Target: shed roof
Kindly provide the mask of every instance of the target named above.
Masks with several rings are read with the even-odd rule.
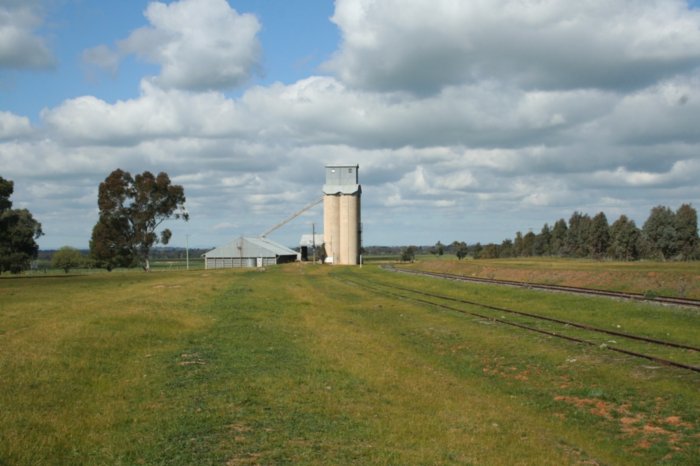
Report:
[[[212,250],[203,255],[207,258],[234,258],[243,257],[247,258],[270,257],[298,255],[297,252],[263,237],[239,237],[228,243]]]

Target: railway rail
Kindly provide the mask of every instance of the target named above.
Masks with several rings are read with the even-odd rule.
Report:
[[[568,329],[573,328],[592,333],[611,335],[655,346],[662,346],[681,350],[693,353],[700,353],[700,347],[641,336],[628,333],[605,329],[578,322],[569,321],[518,310],[510,309],[434,293],[429,293],[418,289],[384,283],[374,282],[370,283],[351,280],[345,280],[351,284],[372,290],[378,293],[467,315],[541,334],[591,346],[597,346],[615,352],[665,365],[700,373],[700,366],[693,365],[627,349],[607,343],[602,344],[588,339],[563,333]],[[536,327],[524,323],[497,317],[479,312],[449,305],[434,300],[452,302],[515,316],[528,318],[536,322],[544,322],[563,326],[560,331]]]
[[[643,301],[661,304],[682,306],[700,309],[700,300],[687,298],[683,298],[660,296],[650,296],[645,294],[613,291],[570,286],[556,285],[496,279],[492,279],[480,277],[472,277],[454,274],[403,269],[390,266],[383,266],[384,269],[396,272],[418,275],[430,276],[438,278],[470,282],[518,287],[548,291],[564,292],[578,294],[593,296],[599,296],[638,301]]]

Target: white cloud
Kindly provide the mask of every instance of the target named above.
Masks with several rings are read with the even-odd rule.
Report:
[[[6,111],[0,111],[0,140],[7,139],[11,139],[29,135],[32,131],[31,123],[27,117],[18,116]]]
[[[141,97],[111,104],[92,96],[84,96],[66,101],[57,108],[42,110],[42,118],[57,136],[73,144],[131,145],[154,138],[185,138],[189,136],[205,137],[234,136],[245,131],[245,125],[238,115],[235,103],[217,92],[193,93],[175,90],[164,90],[155,86],[148,81],[143,81]]]
[[[151,25],[134,31],[117,45],[121,54],[134,54],[148,61],[161,66],[161,74],[153,80],[160,86],[166,88],[197,90],[226,89],[244,84],[260,67],[261,48],[257,36],[261,26],[256,17],[249,14],[239,14],[224,0],[182,0],[168,4],[157,2],[150,3],[145,14]],[[101,60],[108,57],[107,64],[110,65],[114,55],[107,54],[101,49],[94,49],[91,53]]]
[[[685,12],[682,2],[646,0],[613,2],[513,1],[337,1],[334,21],[342,27],[344,43],[330,64],[335,76],[309,76],[294,83],[252,86],[233,98],[221,89],[243,83],[255,70],[260,56],[257,19],[236,13],[222,0],[184,0],[167,4],[155,3],[146,12],[150,26],[137,30],[114,48],[103,46],[88,50],[83,58],[112,71],[126,52],[138,55],[161,66],[161,75],[142,78],[139,95],[113,103],[87,94],[43,111],[35,127],[25,117],[0,111],[0,162],[4,176],[17,181],[18,195],[38,217],[47,216],[47,242],[61,228],[61,212],[83,208],[83,247],[95,220],[96,186],[114,169],[164,171],[185,188],[191,219],[187,232],[213,246],[237,234],[259,234],[320,195],[325,163],[359,163],[366,243],[402,244],[451,239],[495,241],[582,210],[645,215],[653,204],[691,202],[700,196],[700,139],[696,128],[700,113],[697,13]],[[297,230],[307,230],[319,209],[278,231],[292,245]],[[65,197],[78,201],[61,205]]]
[[[404,90],[420,94],[436,92],[448,85],[486,80],[511,83],[528,88],[551,89],[597,88],[624,89],[643,87],[659,79],[697,68],[700,58],[700,13],[688,10],[687,4],[679,0],[637,0],[572,2],[564,0],[543,2],[536,0],[485,0],[462,2],[439,0],[405,2],[400,0],[338,0],[333,20],[341,30],[343,37],[342,47],[326,67],[354,87],[384,90]]]
[[[700,175],[700,160],[684,160],[675,162],[667,172],[647,172],[630,170],[624,167],[619,167],[614,170],[600,171],[593,174],[593,183],[599,183],[603,186],[608,187],[669,187],[686,185],[694,182]]]
[[[455,172],[445,176],[441,183],[445,189],[452,190],[464,190],[477,188],[479,184],[477,179],[474,176],[471,171],[467,170]]]
[[[55,65],[55,60],[44,39],[35,33],[42,22],[42,18],[36,14],[32,1],[22,3],[18,2],[6,2],[0,3],[0,69],[41,69],[50,68]]]
[[[80,154],[98,153],[114,163],[103,168],[94,161],[81,165],[103,170],[101,177],[118,166],[133,170],[164,169],[186,186],[192,217],[213,215],[221,209],[254,222],[247,233],[258,234],[319,194],[324,163],[359,163],[366,194],[365,208],[392,209],[430,208],[464,219],[469,209],[520,212],[593,204],[602,194],[624,202],[632,196],[628,188],[637,186],[613,175],[618,170],[659,176],[676,163],[693,158],[692,147],[668,149],[665,163],[659,163],[658,148],[632,151],[619,143],[604,127],[622,126],[627,115],[620,111],[639,95],[665,96],[668,102],[691,104],[694,98],[684,99],[685,91],[669,91],[665,83],[630,95],[592,90],[552,91],[529,91],[486,84],[448,88],[437,94],[419,99],[403,93],[383,93],[351,89],[331,77],[312,77],[292,84],[253,88],[234,100],[216,92],[198,93],[163,89],[143,80],[141,97],[112,104],[90,97],[76,99],[44,112],[43,120],[56,141],[64,141],[80,149],[70,157],[81,164]],[[611,190],[623,189],[629,193],[611,196]],[[649,183],[651,189],[662,187],[663,183]],[[653,113],[652,105],[642,113]]]
[[[265,135],[294,139],[299,142],[327,144],[345,144],[367,148],[380,147],[400,148],[406,146],[421,147],[463,145],[482,147],[494,147],[518,144],[538,144],[560,138],[570,127],[581,124],[606,113],[615,102],[609,93],[594,90],[554,91],[528,91],[486,83],[449,87],[437,94],[421,98],[402,93],[383,93],[349,88],[332,77],[312,77],[287,86],[279,84],[266,88],[258,87],[246,93],[241,103],[260,117],[267,119],[264,127]]]
[[[700,75],[696,75],[680,77],[660,82],[653,86],[625,96],[618,103],[612,112],[600,121],[600,130],[609,133],[612,140],[632,144],[654,144],[676,142],[700,143],[700,131],[698,131],[697,118],[700,113]]]

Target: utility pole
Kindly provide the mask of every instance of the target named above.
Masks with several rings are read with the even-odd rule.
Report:
[[[313,260],[314,265],[316,262],[316,253],[315,234],[315,223],[312,223],[312,240]]]
[[[189,234],[186,234],[186,270],[189,270]]]

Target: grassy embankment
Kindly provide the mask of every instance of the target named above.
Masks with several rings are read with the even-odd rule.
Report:
[[[447,292],[450,284],[388,274],[374,268],[334,268],[292,265],[260,271],[239,271],[99,274],[61,278],[1,279],[0,291],[0,464],[492,464],[652,464],[693,464],[700,454],[700,375],[648,364],[597,349],[525,333],[444,311],[376,295],[344,280],[409,282]],[[628,327],[627,315],[647,315],[646,332],[669,334],[697,341],[700,318],[695,312],[589,298],[577,308],[575,299],[566,303],[567,311],[584,319],[591,303],[613,315],[616,324]],[[464,285],[461,291],[503,303],[528,301],[532,307],[553,308],[566,296],[537,294],[529,291]]]
[[[700,261],[662,263],[654,261],[624,262],[544,258],[486,259],[457,261],[453,256],[444,256],[440,258],[433,257],[425,257],[411,264],[402,264],[402,266],[424,270],[487,278],[519,281],[621,291],[663,296],[683,297],[700,299]]]

